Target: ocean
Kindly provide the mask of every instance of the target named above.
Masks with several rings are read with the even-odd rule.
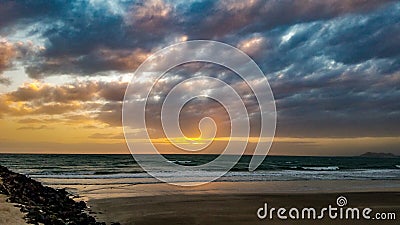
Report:
[[[375,158],[353,157],[312,157],[290,156],[268,156],[257,170],[252,172],[248,171],[248,166],[251,156],[242,156],[239,162],[227,173],[216,181],[222,182],[249,181],[280,181],[303,180],[400,180],[400,158]],[[57,184],[57,179],[64,181],[72,178],[77,182],[85,182],[92,180],[111,179],[115,182],[128,183],[132,184],[155,183],[161,182],[151,177],[136,163],[131,155],[63,155],[41,154],[0,154],[0,164],[16,172],[38,179],[50,179]],[[207,163],[218,156],[212,155],[166,155],[165,157],[172,163],[191,166]],[[205,171],[201,177],[195,177],[190,173],[183,171],[179,173],[173,173],[162,170],[158,176],[165,177],[173,176],[184,182],[199,181],[206,180],[214,171]]]

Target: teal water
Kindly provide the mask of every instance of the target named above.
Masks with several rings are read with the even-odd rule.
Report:
[[[337,179],[370,180],[377,179],[400,180],[400,158],[373,158],[351,157],[311,157],[289,156],[268,156],[257,170],[253,172],[248,172],[248,164],[252,156],[243,156],[239,162],[223,177],[218,180],[225,181],[284,180],[332,180]],[[72,155],[10,154],[0,154],[0,165],[6,166],[12,170],[34,178],[53,178],[72,179],[81,178],[92,179],[113,178],[117,179],[122,178],[143,178],[150,177],[134,160],[131,155]],[[173,163],[190,166],[198,165],[206,163],[214,159],[216,155],[166,155],[165,157]],[[191,180],[191,174],[181,173],[177,174],[166,172],[162,176],[181,176],[186,180]],[[204,177],[208,177],[207,171],[204,171]]]

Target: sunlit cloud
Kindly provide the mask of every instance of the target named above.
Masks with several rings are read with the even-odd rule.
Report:
[[[22,148],[17,142],[42,142],[42,147],[50,149],[60,142],[75,148],[77,143],[107,151],[98,144],[112,142],[111,148],[127,152],[122,133],[121,117],[124,94],[129,81],[148,84],[151,79],[133,77],[134,70],[154,52],[169,45],[189,40],[206,39],[221,41],[236,47],[248,54],[260,67],[268,79],[275,96],[278,116],[276,146],[272,149],[275,153],[306,154],[317,154],[319,148],[322,154],[344,154],[351,149],[373,148],[393,151],[398,143],[392,139],[400,136],[400,129],[397,125],[400,117],[400,52],[399,37],[400,4],[396,1],[353,0],[243,1],[186,1],[175,2],[159,0],[143,1],[5,1],[0,2],[0,122],[8,141],[1,144],[12,149]],[[156,145],[162,145],[166,152],[175,150],[166,146],[172,141],[165,138],[160,121],[161,104],[172,87],[188,78],[206,76],[221,79],[235,89],[241,97],[250,116],[251,132],[250,145],[255,145],[260,122],[259,110],[256,99],[245,83],[231,71],[221,67],[193,63],[174,68],[158,81],[149,97],[146,111],[149,135]],[[173,137],[173,142],[183,144],[201,144],[213,140],[218,148],[228,141],[230,128],[229,117],[222,106],[211,100],[197,99],[183,107],[180,117],[183,132],[187,137]],[[199,137],[198,121],[205,116],[211,116],[219,127],[215,138],[209,139]],[[184,96],[200,86],[204,94],[225,93],[225,89],[208,85],[205,80],[184,84],[180,94]],[[152,58],[154,70],[182,56],[181,52],[175,51],[176,58]],[[139,87],[132,96],[138,101],[146,101],[144,90]],[[233,137],[231,141],[242,142],[244,137]],[[23,136],[28,136],[27,140],[19,140]],[[369,143],[361,145],[357,141]]]

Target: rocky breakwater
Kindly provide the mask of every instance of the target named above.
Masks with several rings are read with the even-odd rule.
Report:
[[[87,206],[84,201],[77,202],[70,198],[70,194],[63,189],[54,189],[50,187],[44,186],[39,182],[20,174],[10,171],[6,167],[0,166],[0,193],[8,196],[8,202],[17,203],[21,211],[26,214],[26,222],[32,224],[59,225],[69,224],[67,225],[106,225],[102,222],[97,222],[95,218],[85,213]]]

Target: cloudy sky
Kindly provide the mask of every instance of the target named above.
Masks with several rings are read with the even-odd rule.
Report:
[[[277,110],[277,123],[276,138],[270,154],[288,155],[355,155],[368,151],[400,153],[400,2],[387,0],[338,0],[200,1],[132,1],[90,0],[86,1],[62,0],[47,1],[37,0],[1,0],[0,5],[0,152],[69,153],[129,153],[124,140],[121,122],[122,103],[126,87],[137,67],[152,53],[172,44],[188,40],[206,39],[220,41],[236,47],[247,53],[259,66],[268,79],[275,97]],[[174,84],[186,78],[202,75],[220,78],[239,90],[251,115],[252,135],[257,136],[259,120],[256,103],[246,88],[240,88],[240,81],[232,72],[218,66],[204,63],[194,63],[180,66],[168,72],[153,92],[153,101],[148,112],[151,136],[165,152],[181,153],[166,145],[159,127],[159,115],[154,111]],[[215,145],[209,152],[214,152],[223,146],[227,136],[227,115],[223,108],[216,102],[205,99],[198,99],[186,104],[181,116],[182,130],[189,136],[198,136],[197,122],[204,116],[210,116],[214,118],[219,128]]]

